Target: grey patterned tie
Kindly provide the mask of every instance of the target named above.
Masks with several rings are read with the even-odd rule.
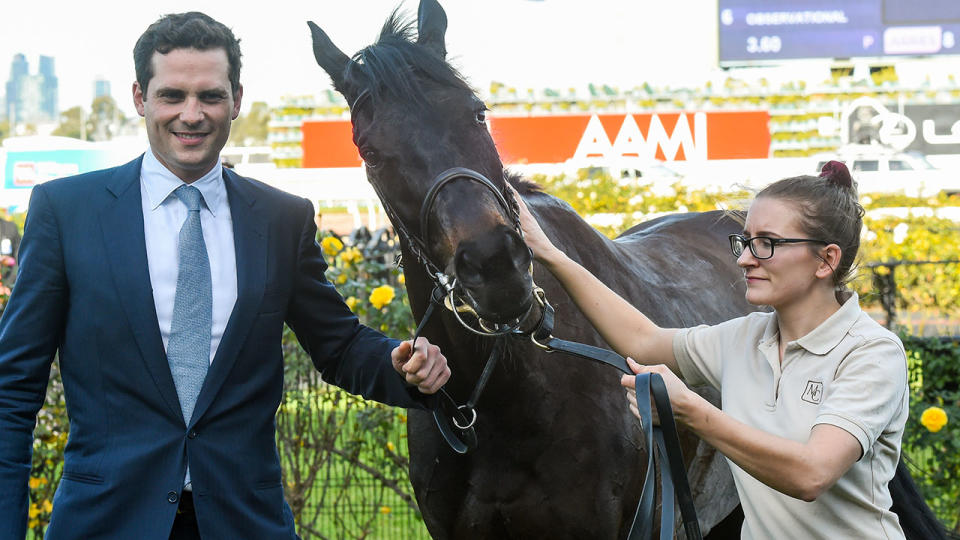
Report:
[[[188,215],[179,232],[179,258],[178,275],[171,327],[167,350],[168,363],[175,383],[184,420],[189,424],[197,398],[208,369],[211,345],[212,305],[212,284],[210,266],[202,231],[199,211],[202,195],[198,189],[189,185],[182,185],[173,192],[187,207]]]

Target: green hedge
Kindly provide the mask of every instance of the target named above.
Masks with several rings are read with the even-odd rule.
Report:
[[[956,532],[960,532],[960,418],[960,345],[956,338],[922,338],[911,336],[901,336],[908,353],[910,392],[910,415],[903,438],[903,455],[922,493],[941,521]],[[942,409],[946,413],[947,423],[935,432],[924,425],[920,418],[931,407]]]

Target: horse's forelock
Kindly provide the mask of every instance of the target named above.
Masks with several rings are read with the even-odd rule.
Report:
[[[442,84],[474,92],[460,74],[442,58],[429,49],[416,44],[416,21],[409,19],[396,8],[384,24],[377,42],[357,52],[347,71],[347,80],[356,86],[367,88],[375,99],[384,93],[389,93],[404,101],[409,100],[423,104],[423,93],[414,74],[426,77]]]

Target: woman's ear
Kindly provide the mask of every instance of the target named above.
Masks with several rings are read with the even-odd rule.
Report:
[[[827,278],[832,276],[838,267],[842,257],[842,249],[836,244],[832,243],[820,249],[819,256],[822,262],[815,273],[818,278]]]

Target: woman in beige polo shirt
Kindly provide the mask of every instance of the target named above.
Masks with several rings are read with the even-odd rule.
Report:
[[[675,417],[724,454],[730,463],[744,512],[742,538],[904,538],[898,519],[892,511],[888,483],[896,471],[908,408],[906,356],[900,340],[861,311],[856,294],[844,289],[858,250],[863,211],[848,170],[840,162],[830,162],[819,176],[800,176],[775,182],[760,192],[750,206],[742,235],[731,235],[731,248],[746,279],[746,298],[751,304],[772,306],[773,312],[758,312],[716,325],[682,329],[660,328],[550,243],[521,200],[521,221],[527,242],[538,260],[555,275],[607,342],[624,356],[640,359],[644,366],[629,360],[635,372],[657,372],[665,379]],[[721,391],[723,409],[718,409],[684,385],[680,378],[692,385],[709,384]],[[635,393],[628,391],[629,406],[637,414]],[[622,385],[632,389],[635,378],[624,375]]]

